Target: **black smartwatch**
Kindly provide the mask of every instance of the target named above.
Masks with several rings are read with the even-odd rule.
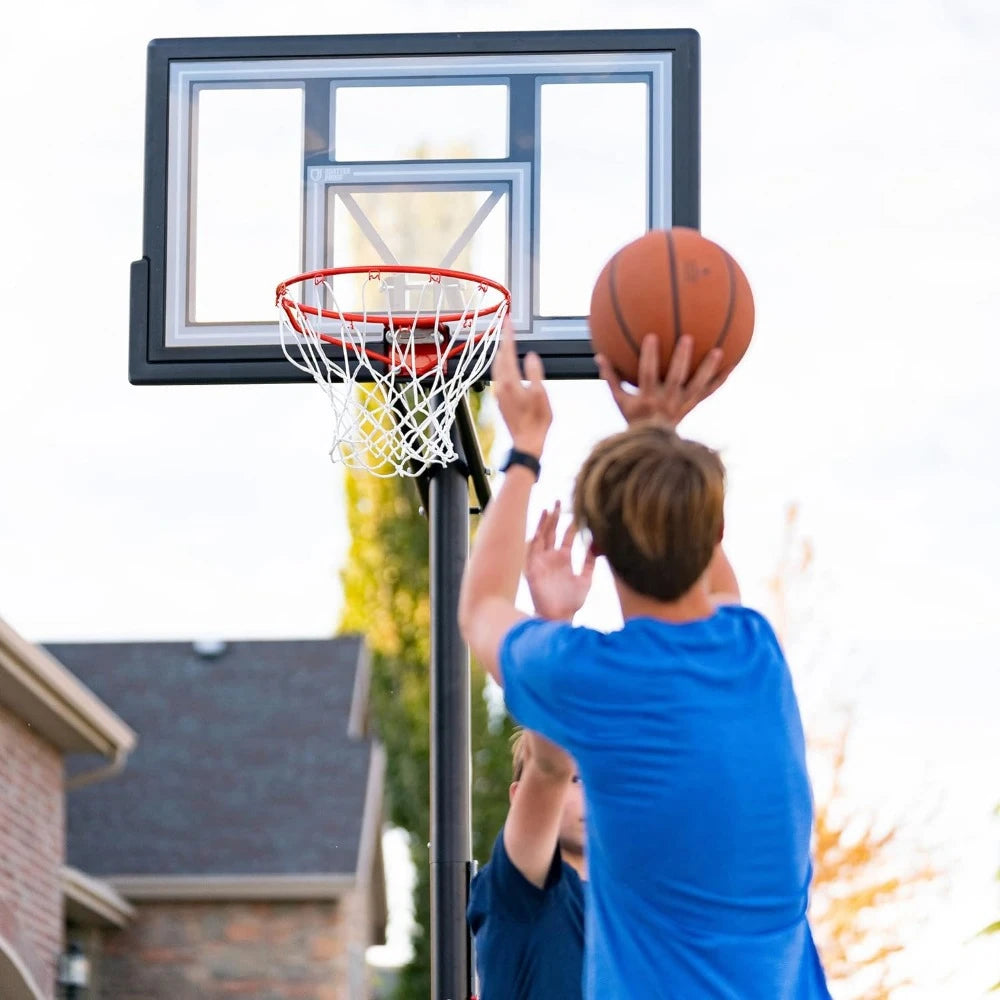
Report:
[[[509,453],[504,463],[500,468],[500,471],[507,472],[511,466],[518,465],[524,466],[533,472],[537,481],[540,475],[541,468],[539,459],[534,455],[512,448]]]

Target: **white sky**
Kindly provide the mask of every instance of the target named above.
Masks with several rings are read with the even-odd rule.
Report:
[[[976,929],[1000,914],[995,885],[1000,825],[988,815],[1000,792],[997,770],[1000,510],[997,278],[1000,255],[1000,68],[1000,8],[984,0],[689,2],[671,5],[669,26],[698,28],[702,37],[702,229],[736,254],[754,285],[759,315],[754,345],[730,383],[691,419],[685,431],[722,448],[730,467],[729,546],[750,602],[763,604],[780,543],[785,504],[796,500],[817,555],[810,647],[830,703],[855,700],[858,714],[852,786],[861,802],[889,806],[922,825],[926,802],[940,803],[926,831],[950,867],[946,898],[932,905],[911,957],[917,982],[908,1000],[976,997],[1000,970],[996,944],[968,944]],[[8,320],[0,360],[0,615],[33,641],[328,635],[338,617],[338,573],[347,545],[338,472],[328,461],[327,404],[312,386],[135,388],[127,383],[128,270],[141,251],[145,45],[153,37],[424,30],[661,26],[666,18],[661,3],[428,3],[328,8],[300,1],[28,4],[21,29],[1,41],[4,219],[3,280]],[[537,502],[568,497],[573,471],[591,442],[619,425],[599,386],[562,384],[553,389],[558,418]],[[586,609],[587,621],[610,624],[606,580]]]

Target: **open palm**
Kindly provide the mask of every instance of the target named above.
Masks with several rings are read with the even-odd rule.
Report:
[[[553,510],[543,512],[534,536],[528,544],[524,571],[536,613],[542,617],[555,620],[570,620],[582,606],[591,587],[595,561],[593,553],[589,548],[579,573],[573,567],[572,548],[576,533],[576,525],[570,525],[560,543],[556,545],[556,534],[561,505],[557,502]]]

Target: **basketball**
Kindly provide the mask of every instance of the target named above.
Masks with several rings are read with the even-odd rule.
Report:
[[[660,340],[660,376],[664,377],[675,345],[683,334],[693,337],[691,373],[714,346],[724,350],[720,374],[728,374],[744,356],[753,334],[755,312],[752,292],[742,268],[723,248],[692,229],[677,227],[667,230],[653,230],[618,250],[607,262],[598,277],[592,293],[589,324],[593,353],[605,355],[622,379],[636,384],[641,340],[653,332]]]

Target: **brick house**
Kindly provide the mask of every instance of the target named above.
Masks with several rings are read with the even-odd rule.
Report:
[[[46,649],[135,726],[141,740],[127,767],[115,779],[70,791],[66,802],[69,863],[122,900],[132,913],[117,922],[95,913],[96,901],[67,913],[70,937],[81,944],[91,961],[92,979],[88,1000],[207,1000],[240,997],[256,1000],[363,1000],[372,994],[364,955],[369,945],[383,942],[386,906],[381,847],[384,752],[368,734],[368,666],[362,639],[349,637],[328,640],[262,641],[224,643],[52,643]]]
[[[51,1000],[55,996],[57,960],[64,947],[64,914],[73,912],[82,920],[114,923],[128,918],[130,907],[110,887],[65,864],[65,801],[67,784],[83,785],[110,778],[124,766],[137,741],[134,731],[48,653],[25,640],[10,626],[0,619],[0,997],[4,1000]],[[65,761],[81,754],[72,779],[67,782]]]

